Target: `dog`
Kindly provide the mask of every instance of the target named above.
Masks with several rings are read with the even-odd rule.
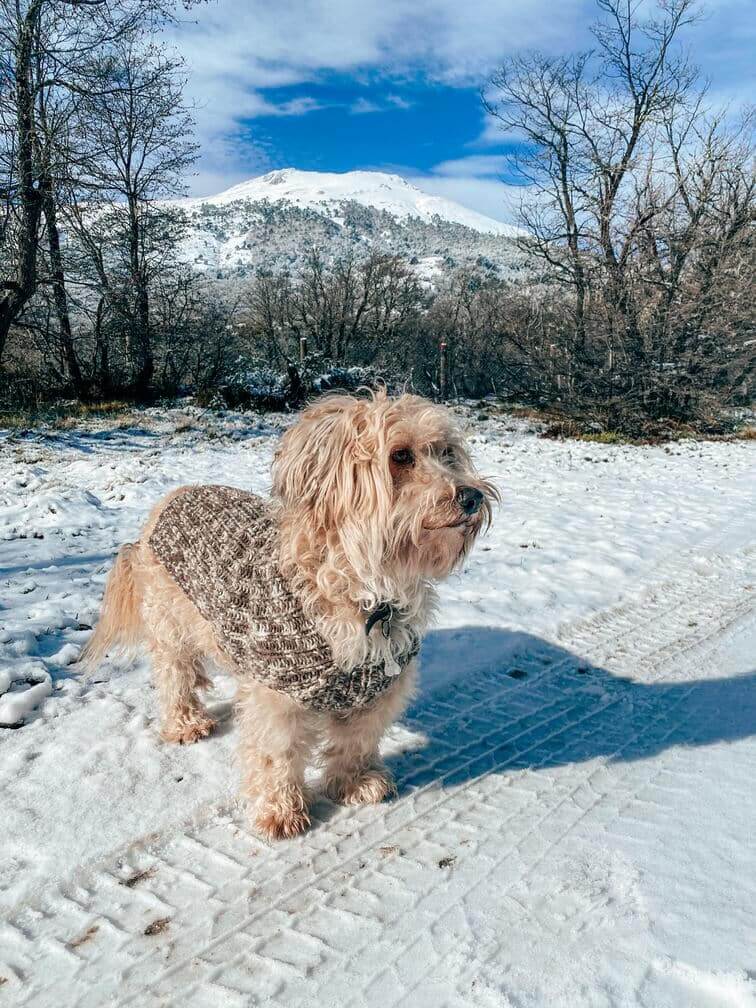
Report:
[[[460,566],[482,528],[489,526],[497,489],[477,473],[451,411],[412,394],[391,397],[382,390],[363,397],[332,395],[310,405],[284,434],[274,458],[271,502],[228,488],[181,488],[155,506],[138,542],[121,548],[107,583],[100,622],[81,659],[90,666],[114,647],[145,647],[151,656],[165,742],[192,743],[211,733],[215,723],[198,694],[210,686],[209,669],[214,664],[235,673],[243,790],[253,809],[253,824],[267,840],[295,837],[309,827],[304,770],[317,752],[327,797],[347,805],[375,804],[395,793],[394,782],[379,756],[380,739],[406,706],[415,686],[418,643],[437,606],[434,585]],[[306,700],[270,683],[269,671],[297,662],[295,681],[330,687],[330,676],[356,689],[368,683],[378,694],[355,692],[353,701]],[[273,546],[259,545],[235,567],[218,544],[232,523],[245,536],[245,522],[274,535]],[[276,580],[276,588],[256,591],[257,616],[238,630],[238,611],[252,604],[246,581],[260,569]],[[194,593],[187,587],[202,562],[215,565],[202,568],[202,587]],[[265,620],[271,598],[286,614]],[[246,667],[246,646],[253,647],[251,667]],[[218,585],[218,599],[206,586]],[[307,674],[318,660],[318,675]]]

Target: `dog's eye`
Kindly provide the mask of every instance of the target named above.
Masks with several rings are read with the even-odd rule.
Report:
[[[445,464],[452,465],[456,462],[456,456],[453,448],[447,446],[442,449],[441,454],[441,459]]]
[[[414,453],[408,448],[396,449],[391,454],[391,460],[395,465],[404,467],[413,465],[415,460]]]

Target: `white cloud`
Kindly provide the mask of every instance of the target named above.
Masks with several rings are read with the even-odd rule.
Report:
[[[474,175],[431,175],[406,176],[407,180],[425,192],[452,200],[485,215],[508,224],[517,224],[517,209],[525,191],[521,188],[505,184],[493,178],[484,178]]]
[[[361,96],[348,107],[349,114],[365,114],[385,111],[389,108],[392,107],[404,110],[411,108],[414,104],[398,95],[392,94],[386,96],[386,104],[382,105]]]
[[[203,149],[201,171],[208,175],[235,169],[228,144],[241,153],[241,145],[234,145],[242,122],[263,115],[303,115],[319,107],[315,99],[299,98],[279,105],[265,97],[266,88],[309,83],[325,72],[417,76],[448,83],[480,84],[510,52],[535,47],[561,53],[589,43],[588,24],[596,17],[596,6],[586,0],[527,0],[384,0],[380,3],[365,3],[361,0],[290,0],[283,4],[265,0],[220,0],[191,8],[194,20],[175,28],[174,38],[187,60],[190,73],[189,91],[197,104],[198,134]],[[685,39],[693,44],[694,55],[713,79],[717,93],[738,99],[752,92],[754,25],[751,0],[708,0],[709,14],[705,24],[690,30]],[[483,148],[506,140],[491,121],[486,121],[476,144]],[[387,96],[386,101],[402,108],[406,102],[401,96]]]
[[[448,160],[440,163],[433,168],[433,173],[441,176],[454,177],[461,175],[469,177],[498,177],[506,172],[508,160],[506,155],[474,155],[463,158]]]
[[[213,196],[233,186],[261,173],[261,169],[251,170],[240,170],[233,162],[229,162],[224,166],[223,162],[219,160],[217,168],[207,170],[202,168],[188,180],[188,194],[193,197]]]
[[[267,88],[307,83],[323,72],[379,72],[385,75],[423,73],[433,78],[456,83],[481,79],[512,47],[562,42],[570,36],[583,0],[562,0],[559,20],[549,15],[552,0],[478,0],[464,5],[455,0],[389,0],[367,4],[359,0],[292,0],[282,5],[263,0],[220,0],[216,3],[192,7],[192,19],[174,29],[173,39],[186,59],[189,72],[189,97],[195,102],[199,141],[202,147],[200,170],[206,177],[234,167],[227,155],[229,141],[233,144],[243,122],[260,116],[303,114],[318,107],[311,98],[277,105],[264,96]],[[397,94],[386,99],[399,109],[410,104]],[[219,146],[227,152],[219,158]]]
[[[228,136],[219,135],[204,143],[201,158],[196,166],[195,175],[186,180],[189,194],[193,196],[206,196],[216,194],[237,183],[270,170],[274,165],[270,154],[265,148],[246,137],[235,132]]]
[[[355,115],[368,114],[381,111],[381,107],[377,104],[368,100],[363,97],[360,97],[349,106],[349,113]]]
[[[486,147],[499,146],[504,143],[516,141],[519,138],[511,131],[506,130],[501,121],[486,111],[483,118],[483,127],[480,133],[472,145],[476,147]],[[493,95],[491,100],[495,101]]]
[[[426,192],[450,199],[495,219],[514,225],[518,224],[518,210],[522,201],[528,198],[528,191],[525,187],[513,185],[502,181],[507,169],[508,163],[505,155],[492,155],[476,154],[466,157],[443,161],[434,166],[429,173],[412,175],[402,172],[414,185]]]
[[[286,102],[271,106],[271,110],[267,114],[271,115],[294,116],[303,115],[313,111],[316,111],[324,107],[321,103],[314,99],[309,97],[298,97]]]

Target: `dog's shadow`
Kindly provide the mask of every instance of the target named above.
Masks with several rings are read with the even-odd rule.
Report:
[[[526,769],[539,770],[602,758],[617,762],[646,759],[674,746],[705,746],[747,738],[756,733],[756,671],[750,669],[733,677],[644,682],[619,677],[551,643],[524,633],[488,627],[466,627],[432,632],[422,646],[420,692],[408,712],[409,739],[425,739],[387,757],[401,794],[433,782],[442,788],[458,785],[489,773],[503,773]],[[674,665],[665,673],[674,678]]]

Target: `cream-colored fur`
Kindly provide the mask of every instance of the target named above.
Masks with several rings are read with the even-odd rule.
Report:
[[[410,628],[422,634],[436,605],[433,582],[447,576],[467,553],[483,523],[490,521],[490,501],[498,497],[494,488],[476,474],[449,411],[412,395],[392,399],[381,391],[368,398],[330,396],[308,409],[283,437],[273,467],[273,496],[281,506],[281,567],[343,667],[353,667],[371,658],[390,657],[391,643],[407,646]],[[237,701],[244,789],[253,806],[257,828],[270,839],[294,836],[309,826],[304,780],[306,766],[317,754],[322,762],[325,792],[334,800],[348,804],[377,803],[394,792],[394,785],[379,756],[379,743],[388,726],[401,714],[415,686],[415,662],[369,707],[340,714],[316,713],[240,674]],[[209,686],[208,662],[230,666],[211,628],[146,545],[151,529],[175,493],[162,500],[151,513],[140,542],[122,547],[107,583],[100,623],[81,660],[90,664],[101,659],[109,648],[144,645],[150,653],[160,702],[163,738],[169,742],[192,743],[212,732],[214,722],[198,694]],[[391,641],[378,628],[366,636],[365,613],[388,600],[401,612],[391,623]],[[466,515],[458,498],[462,488],[474,488],[482,497],[478,511]]]

